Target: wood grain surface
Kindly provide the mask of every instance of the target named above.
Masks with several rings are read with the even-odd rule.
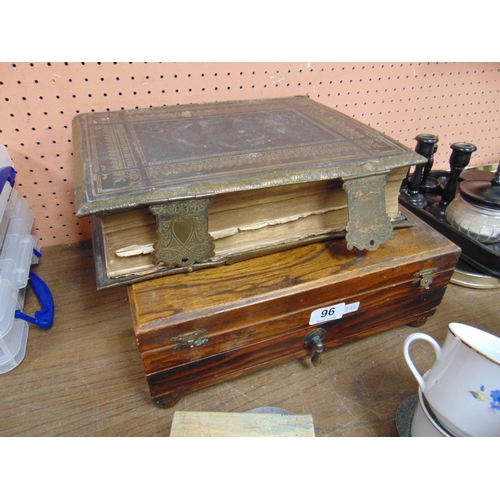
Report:
[[[193,412],[175,411],[173,420],[170,437],[314,437],[314,428],[312,415],[286,415],[266,413]]]
[[[446,335],[447,324],[452,321],[466,323],[498,335],[500,289],[478,290],[449,284],[440,306],[421,328],[402,326],[340,347],[328,349],[323,355],[323,363],[317,367],[301,361],[290,361],[238,379],[220,384],[183,397],[174,409],[160,409],[152,403],[140,355],[135,340],[126,288],[121,286],[97,292],[91,243],[42,248],[43,256],[35,270],[52,289],[56,311],[53,326],[45,331],[31,325],[26,357],[17,368],[0,376],[0,436],[169,436],[174,411],[244,412],[261,406],[276,406],[297,414],[313,415],[316,437],[337,436],[396,436],[395,415],[400,404],[417,390],[417,384],[403,358],[403,342],[408,335],[416,331],[424,331],[442,343]],[[432,365],[434,358],[431,346],[416,342],[411,353],[418,368],[424,371]],[[29,289],[24,311],[33,314],[39,305]]]

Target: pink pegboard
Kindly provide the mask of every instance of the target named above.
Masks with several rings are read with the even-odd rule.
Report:
[[[414,149],[416,135],[425,132],[439,135],[439,148],[435,158],[434,169],[447,169],[451,143],[461,141],[473,142],[479,150],[472,156],[471,165],[491,164],[500,161],[500,63],[200,63],[168,63],[25,62],[19,63],[0,63],[0,142],[7,147],[17,170],[16,186],[21,196],[26,197],[35,216],[34,232],[43,246],[76,242],[90,238],[89,219],[78,219],[74,216],[72,142],[71,120],[77,113],[201,102],[279,97],[308,94],[312,98],[374,127]]]

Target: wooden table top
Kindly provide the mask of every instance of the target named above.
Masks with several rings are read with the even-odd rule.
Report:
[[[50,286],[55,303],[54,325],[46,331],[31,325],[26,356],[17,368],[0,376],[0,436],[169,436],[174,411],[225,412],[242,412],[264,406],[280,407],[294,414],[312,414],[316,436],[398,436],[395,419],[398,407],[410,396],[417,392],[417,384],[403,358],[403,342],[408,335],[416,331],[428,333],[441,343],[445,338],[447,324],[452,321],[466,323],[498,335],[500,289],[474,289],[450,284],[436,313],[420,328],[404,326],[350,344],[325,351],[322,365],[314,367],[308,362],[295,361],[185,396],[174,408],[159,409],[151,401],[133,331],[126,286],[96,291],[93,256],[90,241],[77,245],[47,247],[34,271]],[[423,372],[433,364],[434,356],[430,344],[415,343],[412,353],[415,363]],[[24,310],[29,315],[39,307],[33,293],[29,288]]]

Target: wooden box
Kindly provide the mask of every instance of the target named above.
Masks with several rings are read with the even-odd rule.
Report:
[[[279,363],[308,356],[317,363],[322,350],[330,348],[404,324],[421,323],[435,311],[442,299],[460,253],[459,248],[414,216],[406,214],[413,227],[398,229],[398,236],[375,252],[349,251],[341,240],[316,243],[286,251],[192,273],[183,273],[129,285],[128,290],[135,334],[153,401],[161,406],[172,406],[182,395]]]
[[[80,217],[91,216],[98,288],[223,264],[336,236],[346,237],[348,248],[375,250],[393,236],[393,227],[402,224],[397,202],[399,189],[409,167],[426,159],[381,133],[339,112],[305,97],[185,105],[77,115],[73,121],[76,214]]]

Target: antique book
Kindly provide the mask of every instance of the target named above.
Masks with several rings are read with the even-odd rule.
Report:
[[[335,110],[302,96],[286,98],[185,105],[98,113],[79,114],[73,121],[73,130],[76,182],[75,193],[77,217],[92,216],[98,288],[227,263],[327,238],[345,237],[348,248],[373,251],[393,236],[394,225],[402,224],[398,204],[399,188],[410,166],[427,161],[423,157],[381,133]]]

